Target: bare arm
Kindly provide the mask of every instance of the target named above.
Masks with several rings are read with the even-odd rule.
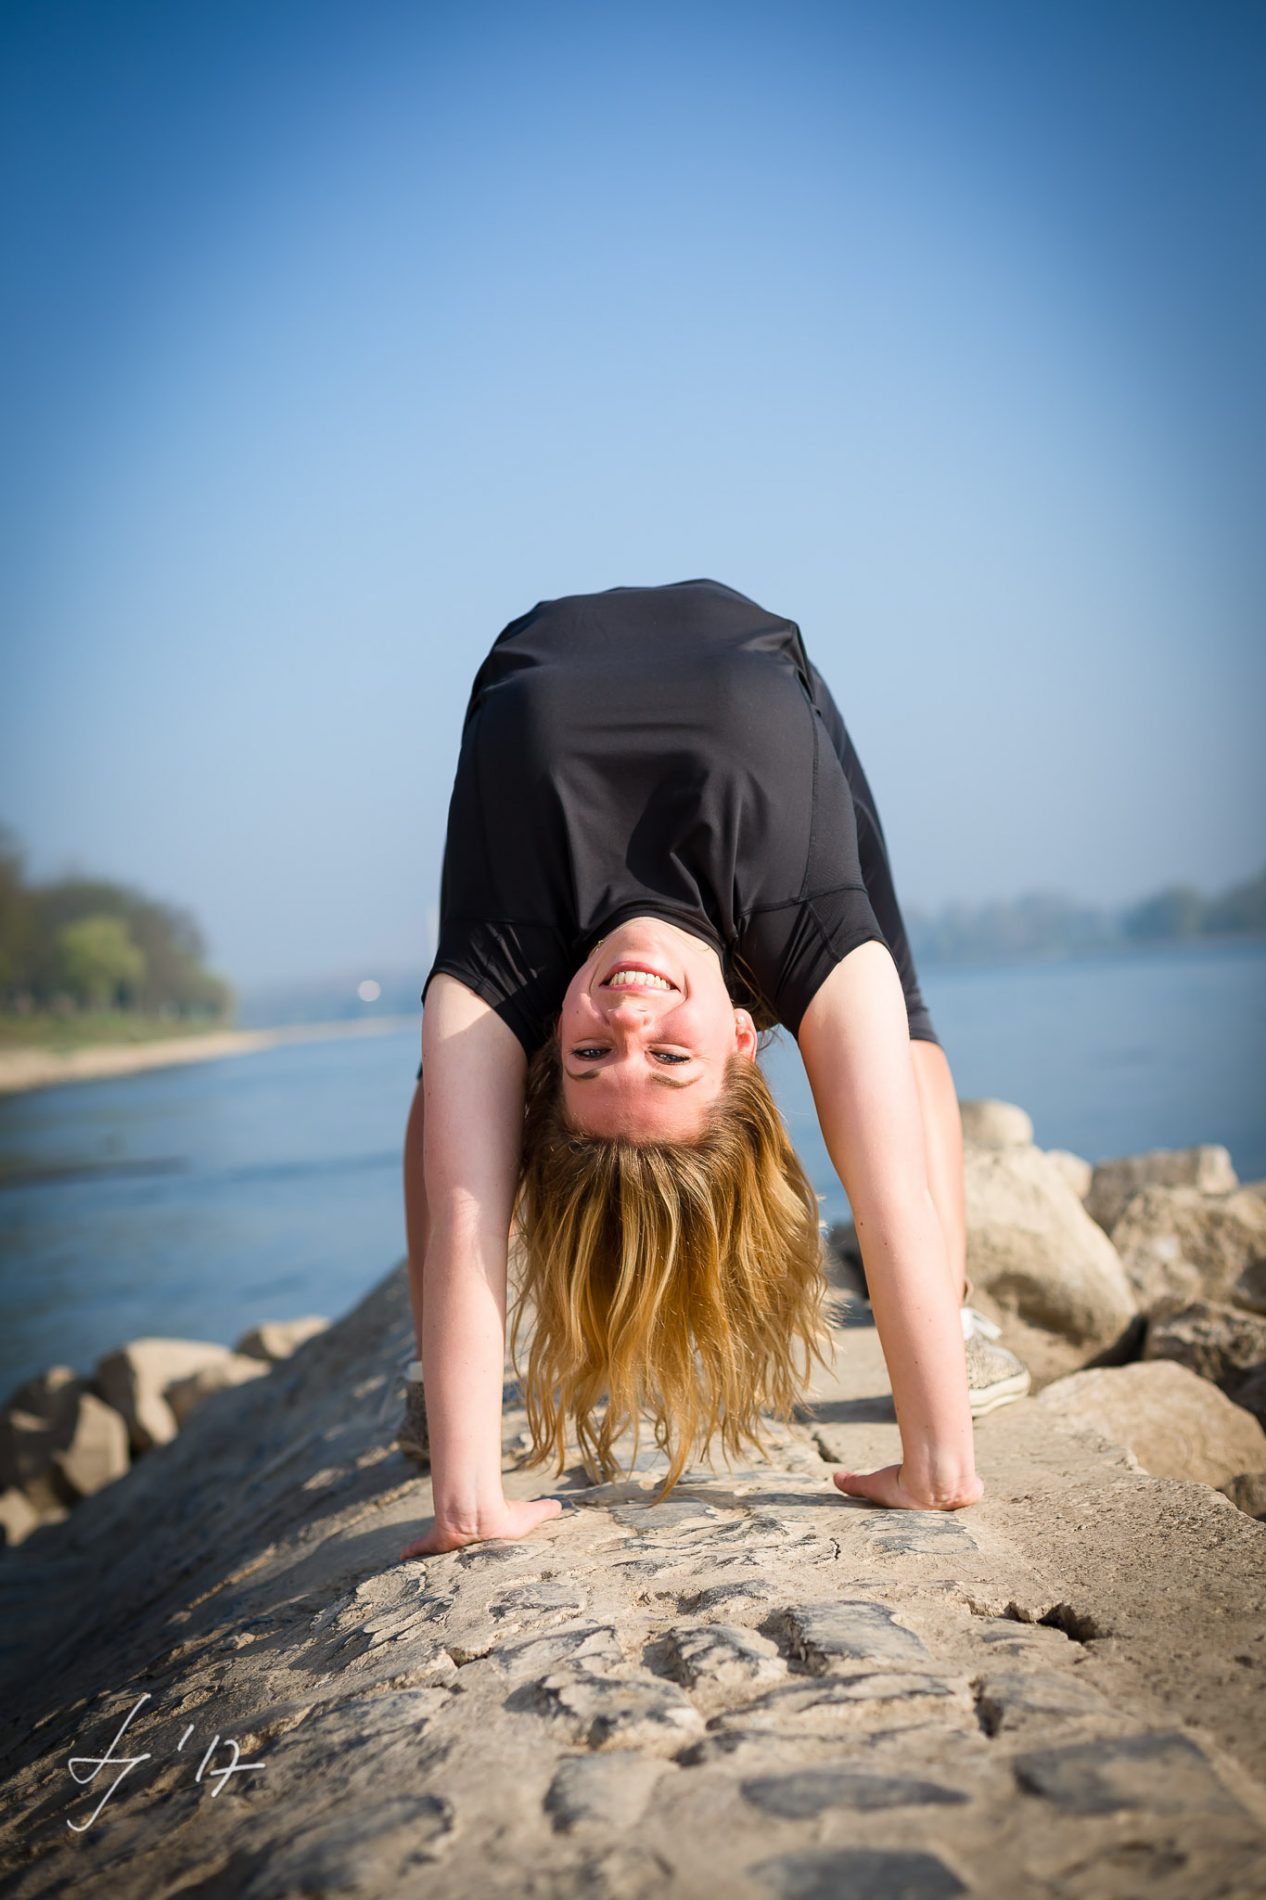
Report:
[[[454,978],[439,973],[431,982],[423,1022],[425,1220],[422,1346],[435,1517],[433,1527],[403,1555],[431,1554],[483,1538],[520,1536],[563,1508],[556,1500],[505,1501],[501,1473],[501,1415],[506,1313],[508,1236],[520,1163],[526,1059],[517,1038],[486,1003]]]
[[[931,1196],[919,1094],[910,1053],[907,1013],[896,967],[885,945],[868,941],[842,959],[813,998],[801,1025],[799,1040],[826,1145],[852,1207],[877,1326],[891,1380],[903,1447],[903,1463],[875,1474],[837,1474],[840,1488],[894,1507],[953,1509],[976,1502],[984,1491],[976,1472],[962,1333],[942,1228]]]

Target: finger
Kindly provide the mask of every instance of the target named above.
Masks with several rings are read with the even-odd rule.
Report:
[[[451,1540],[440,1538],[433,1525],[430,1530],[412,1542],[401,1551],[397,1561],[402,1561],[446,1553],[451,1550],[461,1547],[462,1539]]]
[[[885,1470],[868,1474],[849,1472],[835,1472],[834,1479],[836,1486],[847,1495],[859,1497],[879,1503],[887,1503],[890,1492],[889,1475]]]

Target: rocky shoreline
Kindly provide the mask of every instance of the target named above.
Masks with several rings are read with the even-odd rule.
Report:
[[[400,1564],[398,1554],[429,1510],[429,1486],[392,1446],[412,1328],[402,1265],[346,1316],[259,1371],[202,1396],[177,1431],[0,1561],[10,1740],[0,1858],[8,1892],[274,1900],[298,1894],[557,1896],[604,1900],[982,1895],[1004,1900],[1169,1900],[1266,1894],[1266,1727],[1263,1723],[1266,1439],[1260,1410],[1266,1304],[1266,1195],[1238,1182],[1216,1147],[1087,1165],[1039,1150],[1019,1109],[964,1103],[972,1296],[1034,1368],[1034,1394],[976,1421],[983,1501],[960,1514],[889,1512],[840,1495],[830,1471],[889,1463],[900,1451],[889,1386],[846,1229],[835,1236],[833,1277],[854,1298],[834,1330],[835,1359],[789,1424],[770,1422],[770,1456],[741,1470],[694,1465],[665,1503],[651,1503],[665,1459],[644,1446],[624,1480],[600,1485],[576,1462],[559,1477],[525,1465],[526,1419],[513,1381],[505,1391],[503,1471],[508,1496],[558,1491],[571,1508],[531,1538]],[[136,1431],[195,1369],[146,1381],[134,1359]]]
[[[91,1375],[79,1375],[66,1366],[54,1366],[19,1385],[0,1411],[0,1534],[8,1545],[18,1544],[39,1527],[60,1523],[76,1505],[122,1478],[140,1456],[170,1442],[209,1396],[263,1376],[329,1323],[316,1316],[252,1327],[231,1349],[211,1342],[168,1338],[139,1338],[103,1356]]]
[[[1266,1183],[1240,1184],[1226,1148],[1212,1144],[1091,1163],[1066,1151],[1038,1149],[1028,1113],[1013,1104],[963,1102],[969,1272],[973,1303],[1004,1324],[1006,1342],[1032,1368],[1034,1396],[1076,1418],[1098,1419],[1156,1475],[1212,1482],[1252,1515],[1266,1517]],[[854,1229],[843,1222],[830,1235],[846,1287],[864,1297],[865,1281]]]
[[[160,1068],[245,1054],[291,1042],[321,1041],[346,1037],[387,1033],[417,1023],[414,1016],[395,1016],[256,1029],[215,1031],[135,1043],[103,1044],[64,1052],[37,1048],[0,1050],[0,1095],[15,1094],[72,1082],[112,1078]]]

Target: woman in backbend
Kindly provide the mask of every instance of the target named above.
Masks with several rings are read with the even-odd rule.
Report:
[[[954,1081],[918,986],[874,801],[841,716],[795,625],[712,580],[543,601],[501,633],[476,675],[465,716],[444,854],[438,951],[424,987],[423,1058],[406,1136],[404,1185],[417,1350],[399,1444],[432,1469],[435,1522],[411,1554],[525,1534],[562,1507],[554,1500],[506,1501],[501,1482],[501,1414],[511,1224],[520,1283],[515,1322],[530,1313],[531,1345],[523,1387],[535,1462],[563,1463],[569,1428],[594,1475],[616,1473],[615,1440],[648,1416],[670,1461],[665,1491],[717,1435],[729,1456],[761,1441],[761,1413],[788,1415],[825,1340],[819,1208],[756,1061],[760,1031],[784,1024],[800,1045],[827,1149],[850,1202],[900,1423],[902,1462],[868,1474],[835,1473],[840,1490],[895,1508],[956,1510],[979,1499],[971,1418],[1028,1389],[1028,1373],[965,1302],[965,1226],[961,1128]]]

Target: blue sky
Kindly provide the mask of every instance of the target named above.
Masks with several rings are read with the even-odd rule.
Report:
[[[1215,890],[1266,861],[1263,618],[1266,12],[1254,4],[638,4],[42,3],[0,9],[0,174],[6,282],[0,346],[0,598],[5,656],[0,805],[40,876],[76,867],[130,880],[195,910],[219,967],[240,983],[354,968],[425,969],[460,718],[475,667],[500,628],[543,596],[710,574],[798,621],[847,718],[880,803],[902,897],[920,906],[1053,889],[1120,903],[1178,877]]]

